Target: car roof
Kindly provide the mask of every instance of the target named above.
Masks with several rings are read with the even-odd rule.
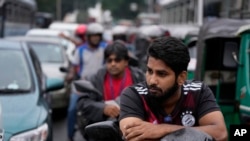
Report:
[[[62,42],[62,40],[55,38],[42,37],[38,36],[40,37],[36,36],[14,36],[12,37],[6,37],[6,39],[16,41],[28,42],[32,42],[47,43],[58,44],[62,44],[61,40]]]
[[[65,30],[61,30],[49,29],[42,29],[37,28],[29,30],[26,34],[26,36],[48,36],[55,37],[59,37],[59,34],[62,33],[67,36],[70,36],[70,32]]]
[[[0,49],[21,49],[22,48],[21,43],[22,42],[9,40],[7,39],[1,38],[0,41]]]
[[[50,24],[49,29],[57,29],[62,30],[63,29],[64,30],[75,31],[76,29],[79,25],[80,24],[74,23],[70,23],[58,22],[54,22]]]

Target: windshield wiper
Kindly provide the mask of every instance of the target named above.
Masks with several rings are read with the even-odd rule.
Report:
[[[10,89],[6,88],[4,89],[0,89],[0,93],[25,93],[31,91],[27,89]]]

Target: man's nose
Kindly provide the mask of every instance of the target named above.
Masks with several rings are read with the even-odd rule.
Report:
[[[151,85],[159,83],[158,82],[157,78],[155,74],[152,74],[149,79],[150,86]]]
[[[112,60],[111,64],[112,66],[116,65],[116,64],[115,60]]]

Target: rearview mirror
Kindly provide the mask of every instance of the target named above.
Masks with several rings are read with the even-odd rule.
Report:
[[[59,78],[47,78],[46,83],[46,90],[47,92],[50,91],[61,89],[64,87],[64,80]]]
[[[73,91],[84,92],[93,92],[101,96],[102,96],[102,93],[96,89],[90,81],[84,80],[77,80],[73,82]]]
[[[224,47],[223,58],[223,66],[233,68],[237,67],[237,63],[235,59],[236,54],[238,54],[238,52],[237,43],[233,42],[226,42]],[[232,55],[233,53],[233,57]]]

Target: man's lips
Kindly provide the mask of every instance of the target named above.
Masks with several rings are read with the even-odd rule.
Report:
[[[161,90],[152,88],[148,90],[152,93],[161,92],[159,91]]]

